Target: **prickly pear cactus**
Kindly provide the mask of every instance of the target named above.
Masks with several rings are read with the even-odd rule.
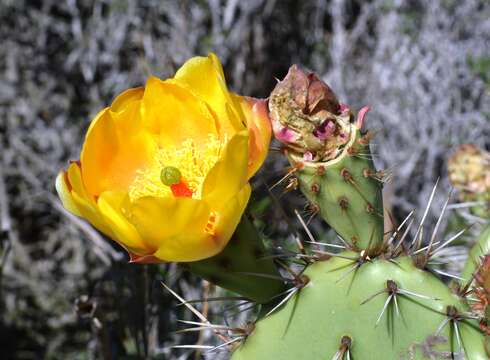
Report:
[[[306,359],[310,360],[337,359],[390,360],[397,359],[432,359],[463,358],[474,360],[488,359],[477,323],[470,318],[468,306],[443,283],[430,273],[416,268],[409,257],[403,257],[390,261],[380,258],[360,264],[361,259],[353,260],[357,254],[348,252],[328,260],[315,262],[304,273],[306,284],[295,293],[283,308],[258,322],[254,331],[234,353],[232,360],[247,360],[278,359],[287,360]]]
[[[361,133],[364,118],[367,108],[362,108],[356,120],[346,105],[340,104],[331,89],[314,75],[306,73],[293,66],[286,77],[272,92],[269,102],[270,116],[276,138],[284,144],[286,154],[292,166],[289,175],[297,177],[302,192],[317,209],[322,218],[341,235],[345,248],[339,253],[329,252],[330,244],[314,242],[311,249],[300,255],[308,264],[301,273],[293,273],[292,286],[284,292],[281,300],[269,306],[269,311],[241,338],[232,355],[232,360],[280,360],[403,359],[460,359],[477,360],[490,359],[485,338],[486,313],[480,304],[489,297],[480,297],[476,306],[474,292],[483,285],[470,281],[450,289],[436,274],[449,275],[435,265],[439,252],[458,237],[444,241],[436,239],[439,222],[431,235],[428,245],[424,246],[422,224],[418,227],[414,237],[408,242],[409,228],[413,221],[408,218],[388,236],[383,235],[382,185],[384,176],[374,168],[369,151],[370,132]]]
[[[279,82],[269,98],[269,116],[275,136],[282,143],[291,168],[283,179],[294,177],[300,190],[317,212],[339,235],[342,245],[317,242],[309,231],[311,246],[300,244],[298,254],[283,254],[293,259],[290,266],[280,257],[281,273],[272,262],[277,256],[262,256],[265,250],[258,235],[249,222],[243,221],[226,249],[214,258],[190,264],[190,270],[261,305],[258,320],[241,327],[212,324],[194,308],[190,308],[203,322],[184,322],[196,326],[183,331],[213,330],[225,342],[210,349],[215,350],[228,346],[232,348],[231,360],[332,360],[455,359],[482,360],[490,358],[490,284],[490,238],[484,230],[461,277],[447,272],[440,254],[464,232],[459,232],[446,241],[438,238],[442,215],[429,237],[424,236],[424,221],[427,208],[416,231],[411,232],[413,211],[396,229],[384,233],[384,223],[382,190],[385,174],[374,167],[369,148],[372,133],[362,128],[368,107],[361,109],[356,118],[347,105],[340,103],[331,89],[317,77],[293,66],[283,81]],[[484,213],[489,190],[487,173],[481,174],[482,169],[488,170],[488,157],[470,147],[468,152],[459,153],[450,161],[451,177],[461,184],[463,195],[471,189],[469,201],[476,201]],[[451,286],[442,281],[442,277],[453,278]],[[449,197],[442,212],[447,209]]]

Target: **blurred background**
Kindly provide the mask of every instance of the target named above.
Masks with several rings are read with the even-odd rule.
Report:
[[[188,57],[216,52],[222,61],[230,88],[241,94],[266,97],[294,62],[318,73],[353,110],[369,104],[368,127],[378,132],[372,149],[377,165],[392,174],[385,188],[386,206],[398,221],[411,210],[424,208],[437,178],[442,178],[427,225],[433,224],[450,189],[446,172],[446,159],[456,145],[471,142],[490,149],[490,3],[485,0],[370,0],[257,0],[143,1],[121,0],[46,0],[42,1],[0,0],[0,347],[3,359],[210,359],[227,358],[227,354],[210,354],[169,348],[177,344],[214,343],[210,334],[176,334],[177,319],[192,318],[159,284],[162,280],[188,299],[207,296],[215,290],[174,264],[154,266],[129,265],[125,254],[82,221],[64,212],[53,189],[55,177],[71,158],[77,160],[85,132],[93,116],[125,88],[143,85],[150,74],[168,78]],[[283,194],[284,187],[267,190],[286,172],[284,159],[274,153],[254,181],[255,193],[251,211],[265,234],[277,243],[288,238],[288,226],[301,228],[292,210],[297,207],[307,218],[308,210],[298,194]],[[227,319],[227,312],[237,309],[209,303],[201,311]],[[327,227],[315,219],[310,223],[314,232],[321,238]]]

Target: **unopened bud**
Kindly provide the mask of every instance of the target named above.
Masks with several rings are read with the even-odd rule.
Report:
[[[352,114],[345,105],[340,104],[336,96],[329,86],[312,73],[306,73],[297,66],[293,65],[284,79],[278,83],[270,95],[269,104],[270,115],[275,136],[297,155],[303,157],[305,161],[321,162],[330,160],[336,157],[353,135]]]

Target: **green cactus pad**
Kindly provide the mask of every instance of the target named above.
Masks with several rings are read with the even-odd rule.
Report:
[[[313,360],[348,359],[347,355],[337,357],[341,348],[350,342],[350,359],[360,360],[427,359],[451,359],[451,350],[458,359],[459,348],[454,324],[456,324],[468,360],[483,360],[489,358],[484,347],[484,338],[475,322],[468,320],[450,321],[437,333],[438,328],[446,321],[448,309],[456,309],[458,314],[465,312],[466,306],[436,277],[414,267],[410,258],[405,257],[397,259],[395,263],[380,259],[373,260],[353,271],[353,260],[336,257],[326,261],[318,262],[308,267],[304,274],[310,278],[309,283],[276,312],[257,322],[255,330],[232,354],[232,360],[269,360],[273,359],[290,360],[306,359]],[[388,280],[392,280],[401,290],[422,295],[396,294],[399,316],[393,299],[376,326],[377,321],[390,293],[384,291]]]
[[[369,145],[361,143],[357,140],[341,157],[327,163],[306,163],[296,173],[299,183],[300,189],[310,202],[319,209],[321,217],[343,238],[357,249],[370,249],[370,252],[376,252],[383,241],[383,218],[382,187],[381,181],[376,179],[376,171],[370,158]],[[361,139],[359,132],[357,139]]]

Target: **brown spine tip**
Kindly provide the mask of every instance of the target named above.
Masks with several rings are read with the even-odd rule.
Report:
[[[325,166],[321,165],[316,168],[316,174],[320,176],[324,175],[326,173],[326,169]]]

